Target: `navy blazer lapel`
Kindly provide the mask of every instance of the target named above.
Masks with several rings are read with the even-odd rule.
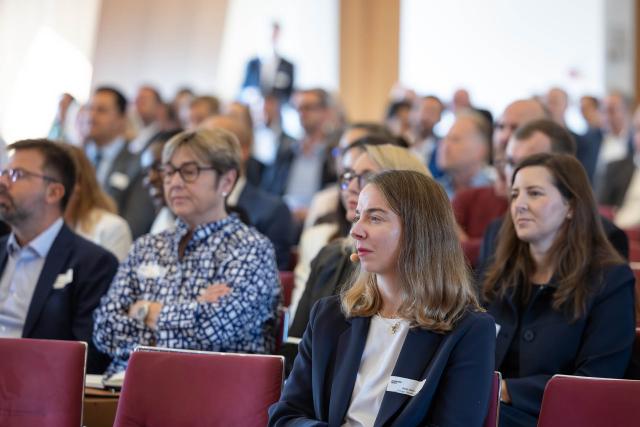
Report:
[[[351,319],[351,327],[347,329],[340,335],[336,349],[336,362],[333,374],[331,389],[328,420],[328,424],[337,426],[342,425],[350,402],[357,374],[366,342],[370,323],[370,317],[356,317]]]
[[[443,335],[432,332],[424,329],[412,328],[408,333],[400,353],[393,371],[391,375],[412,380],[421,381],[425,379],[426,371],[433,357],[440,345]],[[394,392],[385,392],[374,426],[384,425],[388,420],[396,414],[411,396]]]
[[[22,337],[29,337],[37,321],[56,280],[58,274],[63,273],[67,265],[67,259],[71,249],[72,233],[64,224],[56,237],[49,251],[37,282],[24,325]]]

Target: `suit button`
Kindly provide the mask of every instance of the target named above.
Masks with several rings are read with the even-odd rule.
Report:
[[[523,339],[527,342],[531,342],[533,341],[535,337],[535,333],[531,330],[525,330],[523,334]]]

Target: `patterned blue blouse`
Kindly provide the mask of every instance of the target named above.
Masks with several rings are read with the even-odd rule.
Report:
[[[182,260],[178,255],[179,241],[190,231],[185,223],[178,220],[175,229],[158,234],[145,235],[136,241],[127,258],[120,266],[109,290],[94,313],[94,342],[98,348],[112,357],[113,361],[106,373],[110,374],[125,369],[130,354],[137,345],[154,345],[173,348],[229,352],[267,353],[274,349],[275,339],[274,327],[281,293],[273,246],[267,238],[245,225],[235,216],[230,215],[222,220],[198,226],[187,245]],[[163,304],[155,331],[128,316],[129,306],[140,300],[157,301]],[[196,301],[201,291],[215,283],[227,283],[233,290],[215,303],[200,303]]]

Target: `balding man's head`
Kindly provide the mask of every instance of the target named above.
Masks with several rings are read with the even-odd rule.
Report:
[[[224,115],[217,115],[219,116],[214,116],[207,119],[201,124],[200,128],[211,129],[223,129],[235,135],[240,143],[242,159],[241,158],[243,164],[248,160],[251,154],[253,139],[252,132],[239,119]]]
[[[507,143],[517,128],[530,121],[538,119],[543,119],[549,117],[548,113],[540,102],[532,99],[526,100],[518,100],[508,105],[501,117],[495,124],[495,128],[493,138],[494,158],[498,159],[503,159]]]

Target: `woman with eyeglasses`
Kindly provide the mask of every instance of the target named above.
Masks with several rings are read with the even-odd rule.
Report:
[[[161,347],[228,352],[266,353],[274,351],[276,314],[281,293],[273,247],[269,240],[226,211],[225,199],[233,187],[240,171],[240,146],[235,136],[220,129],[202,130],[177,134],[163,148],[161,172],[167,204],[177,218],[175,229],[144,236],[136,241],[126,260],[121,265],[109,291],[95,314],[94,340],[98,348],[113,358],[108,374],[125,369],[129,355],[137,345],[155,345]]]
[[[591,187],[584,168],[573,156],[564,154],[536,154],[522,160],[513,172],[511,185],[510,208],[499,232],[495,259],[485,275],[482,291],[485,305],[496,322],[495,368],[503,374],[500,416],[500,426],[536,426],[546,383],[556,374],[618,378],[623,377],[629,361],[635,336],[634,301],[634,277],[628,265],[614,249],[604,233]]]
[[[376,173],[387,170],[413,170],[429,176],[427,168],[416,156],[407,149],[390,144],[379,145],[361,144],[357,143],[350,146],[343,154],[343,161],[344,171],[340,177],[341,201],[346,210],[346,218],[349,223],[353,221],[359,193],[368,177]],[[339,293],[341,287],[347,280],[352,271],[353,265],[350,259],[353,249],[353,242],[349,237],[333,241],[321,250],[311,264],[311,270],[303,292],[297,307],[292,325],[288,334],[293,337],[301,337],[307,326],[311,309],[314,303],[321,298]]]
[[[444,189],[426,174],[413,171],[385,171],[371,177],[359,193],[351,235],[355,242],[359,264],[358,272],[339,295],[321,299],[314,307],[300,345],[300,349],[280,400],[270,408],[269,426],[305,425],[355,426],[481,426],[488,410],[494,363],[495,323],[478,305],[461,248],[456,237],[452,209]],[[367,182],[361,172],[356,180]]]

